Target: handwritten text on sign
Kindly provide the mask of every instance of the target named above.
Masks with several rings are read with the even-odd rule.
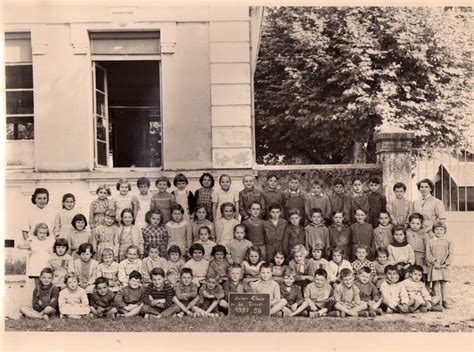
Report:
[[[229,316],[270,316],[270,294],[245,293],[229,293]]]

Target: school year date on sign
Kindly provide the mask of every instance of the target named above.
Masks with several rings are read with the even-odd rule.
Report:
[[[229,316],[270,316],[270,294],[245,293],[229,293]]]

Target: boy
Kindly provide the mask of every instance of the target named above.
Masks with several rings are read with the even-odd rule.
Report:
[[[289,222],[290,210],[294,209],[298,209],[300,216],[300,224],[304,226],[305,220],[305,208],[306,194],[299,188],[300,184],[300,177],[295,174],[290,176],[288,183],[288,189],[283,192],[285,201],[284,206],[285,214]]]
[[[367,267],[370,269],[371,273],[371,278],[375,277],[377,274],[375,267],[372,262],[367,259],[368,249],[367,251],[367,246],[363,244],[360,244],[356,246],[356,260],[352,262],[353,271],[356,275],[356,279],[360,268]]]
[[[401,284],[406,290],[408,294],[408,308],[411,313],[419,312],[424,313],[428,311],[442,311],[441,307],[442,306],[438,305],[439,301],[437,297],[433,297],[433,300],[431,297],[423,282],[421,280],[423,276],[423,268],[415,263],[410,270],[410,277],[402,282]]]
[[[368,254],[367,256],[369,260],[373,260],[374,256],[374,249],[372,248],[374,241],[374,230],[372,226],[365,221],[367,213],[362,209],[357,209],[354,214],[357,221],[350,226],[350,233],[352,245],[351,259],[355,261],[355,250],[358,244],[363,244],[367,246]]]
[[[386,212],[387,200],[385,196],[380,193],[380,179],[377,177],[371,177],[369,180],[369,191],[368,195],[369,209],[369,217],[368,221],[375,229],[378,225],[378,221],[380,212]]]
[[[198,303],[191,309],[199,316],[216,317],[224,315],[221,312],[217,313],[216,310],[220,301],[226,296],[222,287],[218,282],[218,276],[211,274],[207,276],[205,283],[199,288]]]
[[[330,251],[329,231],[323,224],[323,214],[322,210],[318,208],[314,208],[309,212],[311,221],[305,228],[305,244],[306,248],[314,248],[318,244],[323,246],[323,257],[329,257]]]
[[[173,311],[173,313],[177,313],[177,317],[181,317],[185,314],[192,316],[196,315],[192,312],[192,308],[197,304],[199,300],[198,293],[198,289],[197,285],[193,281],[193,274],[192,269],[188,268],[182,268],[180,275],[180,279],[177,283],[175,287],[175,296],[173,297],[173,301],[175,304]]]
[[[99,277],[94,281],[95,289],[90,298],[91,312],[92,316],[99,318],[106,317],[110,317],[115,318],[117,310],[114,304],[114,300],[116,294],[110,290],[109,285],[109,280],[104,277]]]
[[[367,215],[369,211],[369,203],[367,195],[363,192],[363,184],[362,179],[358,178],[354,178],[352,184],[352,193],[349,198],[349,203],[346,214],[350,217],[350,224],[356,223],[355,215],[355,211],[358,209],[362,209]]]
[[[137,271],[132,271],[129,275],[128,285],[124,287],[117,293],[115,297],[114,302],[119,314],[116,316],[123,317],[130,317],[138,315],[140,312],[141,307],[143,303],[143,290],[141,284],[142,279],[142,275]]]
[[[281,219],[281,215],[282,209],[281,205],[275,203],[270,205],[269,210],[270,218],[264,222],[264,237],[266,252],[266,262],[269,263],[272,261],[275,255],[276,251],[282,250],[283,238],[286,229],[288,225],[288,223],[285,219]]]
[[[333,183],[333,191],[329,198],[330,203],[333,214],[336,213],[344,213],[344,222],[349,224],[350,220],[350,198],[345,192],[345,185],[343,179],[336,179]]]
[[[389,251],[385,248],[382,247],[377,249],[376,254],[376,261],[372,262],[376,270],[376,276],[374,276],[372,280],[376,285],[377,288],[380,289],[380,286],[385,279],[386,279],[385,270],[386,266],[389,264],[388,261]]]
[[[350,228],[347,224],[343,223],[345,218],[345,212],[337,211],[333,213],[332,220],[332,224],[328,227],[329,237],[331,247],[338,247],[342,248],[346,256],[349,258],[351,253],[351,237]]]
[[[303,305],[304,301],[301,288],[299,285],[295,285],[296,273],[294,269],[290,268],[286,268],[283,275],[283,281],[280,285],[280,291],[282,298],[286,299],[287,303],[285,307],[282,310],[284,316],[292,317],[296,316],[304,311],[307,307],[307,305]]]
[[[408,304],[409,300],[407,291],[405,287],[399,281],[399,274],[395,265],[386,265],[385,271],[386,279],[381,283],[380,289],[382,296],[382,301],[383,305],[386,309],[386,312],[389,314],[396,312],[401,313],[409,313]]]
[[[266,252],[264,232],[264,221],[260,218],[262,207],[260,203],[255,201],[250,204],[248,210],[248,214],[251,216],[241,223],[245,226],[248,241],[252,242],[253,246],[260,248],[263,258],[266,258]]]
[[[275,204],[279,205],[282,210],[284,208],[285,200],[283,192],[278,187],[278,177],[274,174],[269,174],[266,179],[267,179],[266,186],[262,193],[264,197],[267,208],[266,214],[268,219],[270,211],[270,205]]]
[[[165,272],[160,268],[155,268],[150,272],[151,282],[146,287],[143,294],[143,304],[141,308],[141,312],[146,320],[151,316],[158,318],[166,317],[172,314],[173,310],[169,309],[173,304],[174,290],[165,280]]]
[[[359,268],[357,278],[355,284],[359,289],[360,293],[360,297],[362,301],[367,303],[368,309],[368,313],[370,317],[374,317],[378,314],[381,315],[383,311],[379,308],[382,302],[382,298],[380,293],[376,286],[372,283],[371,278],[372,273],[370,267],[364,267]]]
[[[301,223],[301,212],[297,209],[291,209],[288,214],[290,223],[285,230],[283,238],[282,249],[285,258],[289,259],[292,253],[292,249],[297,245],[305,245],[305,231]]]
[[[390,216],[388,212],[380,212],[379,217],[379,226],[374,229],[374,241],[373,248],[377,249],[378,248],[386,248],[393,243],[392,229],[392,225],[390,223]]]
[[[347,315],[355,317],[359,316],[364,317],[368,317],[367,307],[367,303],[361,301],[360,296],[360,292],[358,288],[354,284],[354,276],[351,270],[347,269],[342,269],[340,273],[341,283],[335,286],[334,291],[334,295],[335,303],[334,308],[340,312],[340,316],[344,317]]]
[[[390,215],[392,225],[407,225],[408,216],[410,215],[410,203],[405,197],[405,193],[407,188],[405,184],[401,182],[396,182],[393,187],[393,191],[395,195],[395,198],[390,200],[387,204],[387,210]]]
[[[219,303],[220,308],[228,309],[228,301],[229,293],[242,293],[250,291],[250,287],[244,283],[243,279],[243,275],[242,268],[239,264],[233,264],[229,270],[229,280],[223,283],[223,287],[225,295],[223,299]]]
[[[24,306],[20,308],[20,311],[26,318],[49,320],[50,317],[56,315],[58,311],[58,306],[59,288],[52,284],[53,280],[53,270],[50,268],[45,268],[41,270],[39,278],[39,284],[33,291],[32,307]]]
[[[241,224],[237,224],[234,228],[234,238],[226,246],[227,253],[228,253],[226,258],[230,265],[235,264],[241,265],[245,258],[245,255],[248,249],[248,248],[252,247],[252,242],[251,242],[244,238],[246,233],[245,225]]]
[[[339,316],[339,312],[335,311],[331,312],[334,305],[330,298],[332,295],[332,289],[327,280],[327,272],[323,269],[317,269],[314,276],[314,282],[306,286],[304,293],[305,302],[308,308],[310,318],[321,317],[325,315],[335,316]]]
[[[305,201],[305,214],[307,219],[311,221],[312,214],[312,209],[317,208],[321,209],[321,213],[324,221],[329,222],[330,220],[330,216],[332,211],[330,202],[328,197],[322,192],[324,184],[321,180],[313,180],[311,184],[311,193],[308,194]]]
[[[244,189],[239,192],[239,211],[242,221],[249,218],[250,214],[248,212],[250,205],[255,202],[259,203],[261,207],[260,217],[263,218],[265,217],[266,207],[265,198],[260,190],[255,189],[255,179],[253,175],[248,174],[243,177],[243,181]]]
[[[274,315],[279,312],[285,307],[287,303],[286,299],[282,299],[280,292],[280,287],[272,278],[272,271],[269,264],[263,263],[260,267],[260,279],[249,283],[251,291],[255,293],[265,293],[270,295],[270,315]]]
[[[143,278],[144,283],[150,283],[150,272],[155,268],[162,268],[166,273],[168,269],[167,260],[164,258],[160,257],[160,251],[159,246],[155,243],[151,243],[148,249],[148,257],[144,258],[142,262],[141,271]]]

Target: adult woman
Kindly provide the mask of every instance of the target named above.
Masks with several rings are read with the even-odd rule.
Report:
[[[421,195],[421,198],[413,201],[411,205],[411,209],[410,213],[418,213],[422,214],[424,219],[423,226],[425,230],[430,231],[432,226],[434,222],[439,221],[446,221],[445,208],[442,201],[433,196],[434,188],[434,184],[431,180],[427,179],[423,179],[417,183],[417,187]]]
[[[55,218],[55,214],[53,209],[51,209],[47,206],[49,202],[49,193],[47,189],[43,188],[36,188],[31,198],[31,201],[34,205],[27,211],[22,229],[22,234],[24,239],[26,240],[35,228],[36,224],[40,223],[44,223],[48,225],[49,230],[52,231],[54,227]]]

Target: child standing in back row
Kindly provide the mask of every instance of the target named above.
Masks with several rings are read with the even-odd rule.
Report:
[[[175,198],[172,194],[166,191],[171,187],[171,184],[167,177],[161,176],[156,180],[155,185],[159,191],[153,195],[150,204],[150,210],[159,209],[161,213],[163,218],[162,223],[165,224],[170,220],[171,214],[171,205],[176,202]]]
[[[199,182],[202,187],[195,192],[196,206],[196,212],[199,208],[204,207],[206,211],[208,220],[211,221],[213,220],[212,196],[214,189],[213,189],[215,181],[213,176],[209,173],[205,172],[200,176]]]
[[[213,191],[212,195],[213,211],[213,218],[217,225],[217,220],[221,218],[224,214],[218,210],[221,210],[224,203],[230,203],[234,205],[234,208],[239,210],[239,203],[238,194],[231,187],[232,182],[230,176],[226,174],[222,174],[219,178],[219,188]],[[238,219],[238,214],[235,210],[234,218]],[[221,243],[218,241],[219,244],[223,244]]]
[[[369,201],[367,196],[363,190],[363,181],[359,178],[355,178],[352,183],[352,193],[350,196],[350,200],[349,205],[347,210],[350,217],[350,224],[356,223],[355,213],[357,209],[362,209],[367,216],[369,209]]]
[[[324,183],[320,180],[313,180],[311,183],[311,191],[308,195],[305,202],[305,214],[308,220],[311,221],[312,214],[312,210],[316,208],[321,209],[321,213],[323,218],[323,223],[328,223],[332,212],[331,205],[329,199],[323,192]]]
[[[146,212],[150,209],[150,205],[152,196],[149,192],[150,184],[150,180],[146,177],[142,177],[137,180],[137,187],[139,191],[137,196],[138,200],[138,209],[136,217],[135,225],[140,229],[141,229],[147,225],[146,218]]]
[[[410,203],[405,197],[405,193],[407,188],[405,184],[401,182],[396,182],[393,187],[393,190],[395,194],[395,198],[391,200],[387,203],[387,211],[390,215],[391,219],[391,223],[394,225],[404,225],[407,223],[410,212]]]
[[[55,221],[53,232],[55,237],[67,238],[67,235],[73,230],[72,225],[72,219],[77,212],[74,209],[76,201],[75,197],[72,193],[67,193],[63,195],[62,202],[62,209],[59,210],[56,216]]]
[[[116,211],[117,215],[117,221],[121,221],[119,217],[121,213],[124,209],[132,209],[134,219],[136,218],[138,211],[139,203],[138,198],[134,195],[130,194],[131,189],[131,185],[129,181],[125,179],[119,179],[116,185],[116,188],[119,194],[113,198],[114,207]]]
[[[256,202],[260,204],[261,210],[260,217],[265,219],[266,206],[264,197],[261,191],[257,190],[255,187],[255,179],[253,175],[247,175],[243,176],[243,181],[244,189],[239,192],[239,211],[242,221],[243,221],[250,217],[248,210],[252,204]]]
[[[270,206],[274,204],[278,204],[282,210],[282,218],[283,216],[283,211],[285,203],[285,200],[283,192],[279,187],[278,182],[278,177],[274,174],[268,174],[267,179],[266,186],[262,193],[264,197],[266,206],[267,206],[266,213],[268,219],[270,211]]]
[[[290,211],[294,209],[298,209],[300,216],[300,224],[305,226],[305,210],[306,194],[300,188],[300,178],[297,174],[290,176],[288,183],[288,189],[283,192],[285,200],[284,209],[287,220],[291,222],[290,219]]]
[[[381,183],[379,177],[373,177],[369,179],[369,191],[368,195],[369,207],[369,217],[368,221],[375,229],[378,225],[379,217],[380,212],[385,212],[387,211],[386,207],[387,203],[386,197],[380,193],[380,185]]]
[[[174,178],[173,183],[176,189],[171,192],[174,197],[177,204],[181,205],[184,210],[183,218],[187,221],[191,220],[194,213],[195,207],[195,198],[192,192],[187,189],[189,182],[186,176],[182,173],[178,173]]]
[[[346,194],[344,181],[341,179],[336,179],[333,183],[333,192],[329,197],[332,213],[341,213],[345,216],[343,217],[344,223],[349,224],[350,222],[350,197]]]
[[[264,222],[264,237],[266,252],[266,262],[270,263],[272,258],[273,259],[277,251],[282,251],[283,241],[283,237],[288,223],[285,219],[281,219],[282,209],[281,205],[275,203],[269,206],[270,219],[269,219]]]
[[[113,202],[109,197],[111,196],[111,192],[109,186],[105,184],[100,184],[96,191],[97,199],[93,200],[90,205],[90,214],[89,216],[90,228],[93,229],[97,226],[104,223],[105,213],[106,209],[111,209],[115,210]]]

